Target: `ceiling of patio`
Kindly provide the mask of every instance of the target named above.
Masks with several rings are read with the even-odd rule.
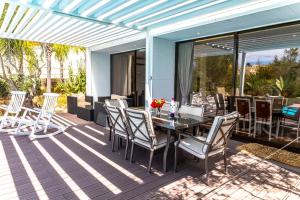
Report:
[[[300,25],[297,24],[287,26],[274,28],[271,29],[259,30],[253,32],[243,33],[239,34],[239,51],[244,53],[262,51],[277,49],[294,48],[300,48]],[[229,36],[211,38],[209,39],[200,39],[196,41],[195,52],[198,56],[212,56],[233,54],[233,50],[234,42],[233,35],[227,35]]]
[[[254,12],[297,3],[297,0],[284,1],[276,0],[168,0],[68,0],[1,0],[0,5],[0,15],[3,21],[0,28],[0,37],[51,43],[57,43],[87,47],[91,47],[134,36],[144,32],[147,30],[152,31],[157,36],[161,33],[169,32],[175,29],[182,29],[187,28],[180,23],[181,21],[187,26],[198,26],[215,21],[219,21],[224,19],[219,15],[229,9],[233,9],[230,13],[234,17],[245,15]],[[228,20],[228,15],[223,17]],[[185,23],[189,21],[192,23]]]

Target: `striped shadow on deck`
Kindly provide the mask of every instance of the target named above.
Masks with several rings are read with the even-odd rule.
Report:
[[[217,163],[212,166],[211,176],[212,182],[210,188],[201,181],[201,175],[203,174],[202,163],[196,163],[190,159],[179,166],[179,170],[176,174],[170,169],[173,164],[173,151],[171,150],[168,159],[169,172],[162,174],[162,154],[160,153],[154,156],[153,165],[153,174],[148,174],[145,169],[148,159],[148,153],[140,148],[136,148],[135,164],[131,164],[123,158],[124,148],[112,153],[107,130],[93,123],[80,120],[71,115],[64,114],[54,116],[54,122],[68,127],[65,132],[54,137],[31,141],[26,137],[16,137],[4,133],[0,135],[0,199],[106,199],[195,199],[199,198],[208,199],[251,199],[256,198],[279,199],[298,199],[300,194],[300,176],[294,173],[266,161],[240,153],[231,152],[228,176],[223,174],[223,162],[216,159]]]

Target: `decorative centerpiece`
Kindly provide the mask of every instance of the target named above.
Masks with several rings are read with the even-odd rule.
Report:
[[[162,99],[153,99],[151,105],[151,106],[153,109],[157,109],[157,114],[161,114],[160,113],[162,107],[165,103],[166,102],[165,99],[161,98]]]

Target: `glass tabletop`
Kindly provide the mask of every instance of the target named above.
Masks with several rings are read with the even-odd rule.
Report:
[[[188,114],[178,114],[173,118],[170,117],[168,113],[163,112],[159,114],[155,113],[156,112],[151,112],[153,125],[169,129],[174,130],[184,129],[187,128],[198,126],[204,123],[211,122],[212,120],[212,118],[208,117],[201,117]]]

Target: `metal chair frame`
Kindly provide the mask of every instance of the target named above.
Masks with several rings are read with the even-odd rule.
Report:
[[[300,108],[298,108],[298,111],[296,115],[295,119],[290,119],[292,118],[284,116],[283,115],[282,120],[278,121],[277,125],[276,134],[277,138],[278,136],[280,127],[282,127],[281,132],[281,136],[283,136],[284,128],[292,128],[291,124],[292,125],[294,126],[298,129],[296,130],[297,144],[299,141],[299,137],[300,121]],[[289,122],[289,124],[287,124],[286,119],[292,120],[294,122]]]
[[[110,121],[112,129],[111,134],[112,132],[112,150],[114,153],[115,140],[117,136],[117,144],[118,150],[120,145],[120,140],[121,138],[125,139],[126,143],[125,154],[124,158],[126,161],[128,152],[129,141],[131,141],[131,136],[129,135],[128,126],[127,127],[125,116],[124,116],[122,108],[108,105],[105,105],[105,108],[108,114]]]
[[[272,108],[272,101],[270,100],[268,100],[254,99],[254,116],[254,132],[253,136],[254,138],[256,137],[257,125],[258,124],[264,125],[268,125],[269,127],[268,133],[269,135],[269,141],[271,140],[272,130],[273,123]],[[258,120],[257,111],[257,102],[264,102],[268,104],[269,104],[269,119],[265,120]]]
[[[239,115],[238,112],[233,112],[229,114],[224,116],[216,116],[213,123],[211,130],[209,132],[208,136],[202,140],[189,134],[180,133],[178,139],[178,140],[175,144],[175,150],[174,169],[175,173],[177,169],[178,152],[178,148],[181,141],[183,137],[186,138],[190,138],[200,143],[204,144],[202,150],[204,154],[204,158],[199,155],[195,154],[192,154],[200,159],[204,159],[205,165],[205,173],[206,183],[209,184],[209,179],[208,158],[214,155],[209,155],[209,152],[221,150],[218,154],[222,153],[223,155],[225,171],[226,175],[227,173],[227,160],[226,151],[231,134],[235,127],[238,120]],[[220,131],[221,134],[221,138],[220,136],[217,140],[217,136]],[[224,129],[228,129],[225,132]]]
[[[252,125],[252,120],[253,122],[252,118],[251,105],[251,100],[246,98],[235,98],[236,111],[240,113],[239,120],[239,121],[243,121],[243,128],[245,131],[245,122],[249,122],[248,133],[249,137],[251,135]],[[248,111],[250,112],[246,113],[243,117],[241,114],[241,113],[239,109],[239,106],[238,101],[243,101],[243,102],[248,104]],[[240,125],[239,127],[239,122],[237,122],[236,131],[237,132],[239,131]],[[248,117],[246,116],[248,113]]]
[[[134,146],[137,145],[147,149],[150,151],[150,156],[147,169],[148,172],[151,173],[151,167],[154,154],[154,151],[162,148],[165,147],[164,155],[163,164],[164,171],[166,171],[166,162],[167,156],[170,140],[170,132],[168,132],[167,139],[167,141],[165,145],[157,146],[154,141],[156,140],[157,142],[156,134],[155,134],[152,122],[150,113],[146,111],[142,111],[131,109],[125,109],[125,116],[126,114],[127,123],[131,132],[132,138],[132,142],[130,160],[131,164],[133,161]],[[140,142],[136,142],[135,139],[137,139],[145,143],[149,144],[150,147],[144,145]],[[143,126],[144,126],[146,133],[141,130],[142,125]],[[137,133],[141,134],[142,137],[137,136]],[[139,120],[140,122],[138,123],[133,120]]]

